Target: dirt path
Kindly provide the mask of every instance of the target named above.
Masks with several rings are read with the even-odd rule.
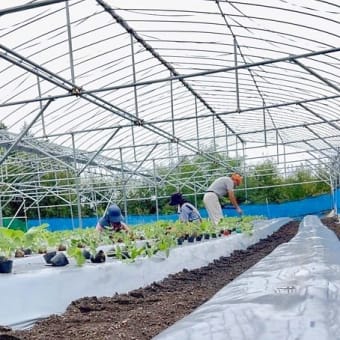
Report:
[[[139,289],[126,294],[116,295],[110,298],[87,297],[73,302],[62,316],[52,316],[38,323],[30,330],[14,332],[8,329],[0,327],[0,340],[11,339],[28,339],[32,340],[41,339],[68,339],[76,340],[81,339],[148,340],[191,312],[206,301],[227,284],[266,256],[282,243],[287,242],[295,235],[298,229],[299,222],[293,221],[282,227],[272,235],[243,251],[234,251],[231,256],[219,259],[205,267],[193,271],[184,270],[176,275],[171,275],[162,281],[151,285],[143,289]],[[336,224],[334,219],[328,219],[324,222],[340,236],[340,227]]]

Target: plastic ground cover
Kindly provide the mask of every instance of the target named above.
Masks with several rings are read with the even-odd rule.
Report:
[[[71,258],[69,266],[63,267],[52,267],[45,265],[42,255],[14,260],[13,274],[0,274],[0,291],[7,293],[2,295],[0,307],[0,324],[18,329],[26,328],[32,325],[35,321],[47,316],[64,312],[69,304],[76,299],[87,296],[111,296],[117,293],[126,293],[133,290],[161,280],[170,274],[178,272],[185,268],[190,269],[199,268],[222,256],[227,256],[237,249],[245,249],[259,240],[269,235],[291,220],[287,218],[279,218],[255,223],[253,235],[237,234],[194,244],[181,246],[171,249],[168,259],[162,254],[157,254],[150,258],[139,258],[133,263],[125,263],[108,257],[107,262],[99,264],[87,263],[82,267],[77,267]]]
[[[171,340],[175,339],[188,340],[256,339],[267,340],[279,339],[296,340],[328,340],[340,339],[340,316],[339,312],[340,298],[340,251],[339,242],[335,234],[323,225],[317,216],[306,216],[301,223],[297,235],[289,242],[281,245],[270,254],[221,290],[211,299],[189,315],[155,337],[154,340]]]

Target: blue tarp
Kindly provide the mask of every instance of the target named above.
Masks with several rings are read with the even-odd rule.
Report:
[[[312,197],[301,200],[277,204],[267,204],[241,205],[245,215],[261,215],[271,219],[281,217],[301,218],[306,215],[318,215],[331,210],[334,208],[334,201],[331,194],[325,194],[314,197]],[[39,220],[37,219],[31,219],[27,221],[28,227],[37,226],[45,223],[49,224],[49,231],[65,230],[79,228],[79,220],[77,219],[72,220],[71,218],[47,218]],[[125,219],[129,226],[148,223],[157,221],[157,216],[155,215],[130,215]],[[97,222],[97,217],[82,218],[82,228],[94,227]],[[178,219],[178,214],[172,214],[170,215],[159,215],[158,220],[165,220],[174,221]],[[230,208],[223,209],[226,216],[238,216],[235,210]],[[338,189],[335,195],[335,202],[339,202],[340,190]],[[207,213],[205,209],[201,209],[200,212],[203,218],[207,218]]]

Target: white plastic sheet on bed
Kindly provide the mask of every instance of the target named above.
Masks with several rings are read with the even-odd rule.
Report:
[[[331,340],[340,339],[340,244],[335,234],[320,223],[320,219],[315,216],[306,216],[300,225],[298,234],[289,242],[281,245],[265,258],[222,289],[210,300],[201,306],[192,313],[156,336],[154,340],[171,340],[175,339],[188,340],[239,340],[272,340],[277,339],[284,340]]]
[[[233,234],[229,236],[189,245],[181,246],[172,249],[168,258],[161,254],[150,258],[141,258],[132,263],[125,263],[109,258],[106,263],[98,264],[87,263],[82,267],[77,267],[73,261],[66,267],[50,267],[45,265],[42,256],[36,256],[20,259],[15,259],[13,274],[0,274],[0,291],[3,292],[0,303],[0,324],[12,327],[16,329],[28,327],[36,320],[54,314],[59,314],[65,311],[67,306],[76,299],[87,296],[111,296],[116,293],[125,293],[163,279],[170,274],[176,273],[184,269],[195,269],[205,265],[222,256],[227,256],[237,249],[244,249],[269,235],[291,220],[287,217],[257,222],[254,229],[254,234],[250,237],[243,234]]]

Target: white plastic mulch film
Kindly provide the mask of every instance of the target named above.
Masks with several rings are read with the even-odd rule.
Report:
[[[318,340],[332,340],[340,338],[339,292],[340,286],[340,251],[339,242],[335,234],[323,225],[317,216],[306,216],[300,226],[298,233],[290,242],[282,244],[269,255],[221,290],[210,300],[189,315],[158,335],[153,339],[162,340],[178,339],[185,340],[223,340],[227,339],[238,340],[260,339],[265,340],[281,339]]]
[[[161,280],[167,276],[178,272],[184,269],[196,269],[208,264],[222,256],[228,256],[235,250],[244,249],[273,233],[290,220],[289,218],[281,218],[265,221],[255,222],[253,235],[236,234],[195,244],[189,244],[171,249],[169,258],[160,252],[150,258],[139,258],[133,263],[126,263],[110,258],[104,263],[99,264],[87,263],[82,267],[78,267],[72,259],[67,267],[51,267],[46,265],[41,255],[18,259],[14,259],[13,274],[2,274],[0,278],[0,290],[7,292],[1,297],[0,310],[0,325],[5,325],[17,328],[23,328],[30,327],[35,321],[53,314],[63,313],[71,302],[79,298],[89,296],[111,296],[117,293],[125,293]]]

